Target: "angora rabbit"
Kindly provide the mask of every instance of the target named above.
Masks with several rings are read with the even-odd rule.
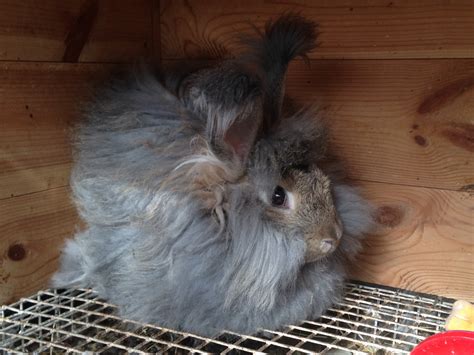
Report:
[[[71,182],[75,201],[87,227],[67,243],[63,251],[61,269],[52,279],[55,287],[92,287],[104,298],[117,305],[123,317],[214,337],[223,329],[248,334],[262,328],[273,329],[308,318],[317,317],[336,301],[341,292],[345,276],[344,265],[360,248],[360,240],[370,226],[370,207],[353,188],[336,181],[320,168],[326,152],[325,129],[312,109],[285,110],[284,79],[288,63],[297,56],[302,56],[315,47],[316,26],[297,14],[287,14],[266,25],[264,31],[247,42],[249,50],[236,59],[226,60],[214,66],[172,76],[161,76],[145,73],[114,81],[88,108],[85,122],[76,130],[75,163]]]

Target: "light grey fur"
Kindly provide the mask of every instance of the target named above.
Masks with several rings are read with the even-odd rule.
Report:
[[[284,118],[273,133],[259,140],[248,161],[238,161],[214,148],[213,140],[222,145],[224,133],[232,124],[228,122],[218,128],[217,136],[210,132],[206,116],[212,106],[213,120],[232,112],[235,117],[249,114],[247,108],[234,115],[235,106],[249,107],[249,102],[258,102],[259,91],[252,89],[252,94],[219,106],[213,101],[208,108],[203,101],[196,110],[183,98],[177,98],[151,74],[146,73],[112,83],[86,111],[86,119],[75,134],[75,164],[71,180],[75,201],[87,227],[67,242],[63,252],[60,271],[53,277],[53,285],[59,287],[93,287],[104,298],[117,305],[122,316],[145,322],[207,335],[214,335],[223,329],[250,334],[261,328],[276,329],[283,325],[318,316],[338,299],[345,276],[344,265],[360,250],[360,240],[371,226],[370,207],[352,187],[337,183],[331,190],[337,212],[344,228],[344,235],[338,248],[333,254],[311,263],[305,262],[306,242],[297,228],[286,229],[267,216],[268,206],[259,196],[270,193],[283,177],[287,159],[303,160],[321,150],[306,147],[310,143],[318,145],[322,130],[318,119],[309,113],[296,115],[294,120],[309,128],[299,132],[291,118]],[[294,135],[309,131],[314,133],[299,139]],[[293,154],[281,155],[281,146]],[[318,161],[318,157],[311,157],[311,165]]]

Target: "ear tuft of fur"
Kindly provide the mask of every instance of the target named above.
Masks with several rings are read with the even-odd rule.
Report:
[[[251,50],[242,56],[242,61],[251,63],[255,66],[261,78],[264,97],[263,104],[263,133],[271,132],[278,124],[281,118],[281,112],[284,95],[284,79],[289,62],[299,55],[306,59],[307,53],[316,47],[317,29],[317,24],[304,18],[298,14],[294,13],[288,13],[281,16],[273,22],[269,21],[265,26],[263,33],[257,29],[259,35],[254,38],[243,38]]]
[[[269,69],[271,66],[278,65],[286,67],[291,60],[298,56],[306,57],[306,54],[316,47],[316,39],[318,34],[317,29],[317,24],[308,20],[296,13],[288,13],[283,15],[273,22],[271,21],[267,22],[264,33],[261,38],[261,53],[262,63],[265,69]]]
[[[267,22],[262,33],[259,29],[255,29],[258,35],[255,37],[244,37],[243,40],[251,49],[244,58],[251,58],[255,60],[260,67],[265,73],[284,74],[284,73],[289,62],[299,56],[306,58],[307,53],[314,49],[317,46],[316,41],[318,34],[318,25],[314,22],[308,20],[296,13],[288,13],[281,16],[274,21]]]

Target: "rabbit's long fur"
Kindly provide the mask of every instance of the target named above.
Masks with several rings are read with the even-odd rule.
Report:
[[[75,201],[87,228],[68,241],[64,249],[60,271],[53,277],[53,285],[60,287],[93,287],[102,297],[119,306],[121,316],[206,335],[214,335],[224,329],[250,334],[261,328],[275,329],[287,324],[319,315],[338,299],[345,276],[344,264],[359,251],[361,238],[370,226],[370,207],[352,187],[334,181],[326,201],[330,207],[332,198],[344,229],[343,239],[335,252],[314,262],[305,262],[306,243],[298,229],[271,219],[268,214],[267,197],[293,164],[317,164],[325,149],[325,130],[312,110],[301,110],[288,117],[280,117],[282,98],[281,87],[288,62],[297,55],[302,55],[312,48],[315,37],[314,25],[296,15],[287,15],[268,26],[260,41],[251,44],[255,54],[189,75],[174,86],[164,84],[149,72],[114,81],[87,110],[84,124],[79,127],[75,136],[75,165],[71,180]],[[315,167],[311,177],[302,171],[293,172],[300,181],[315,181],[307,188],[317,196],[321,195],[319,179],[324,174]],[[246,123],[235,132],[245,132],[245,144],[232,145],[231,128],[240,122]],[[262,79],[267,71],[273,72],[274,78]],[[241,64],[247,60],[250,68]]]

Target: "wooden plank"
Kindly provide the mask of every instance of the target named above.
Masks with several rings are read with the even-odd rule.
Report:
[[[410,58],[474,58],[474,2],[470,0],[440,1],[422,0],[391,0],[381,1],[359,0],[338,0],[326,1],[300,0],[291,2],[260,0],[253,1],[237,0],[226,1],[214,0],[207,1],[191,0],[161,0],[162,42],[164,59],[214,57],[227,55],[228,50],[232,53],[239,47],[235,33],[248,32],[251,24],[261,27],[269,18],[277,16],[286,11],[299,11],[305,16],[319,23],[321,32],[319,49],[310,55],[311,58],[351,58],[355,59]]]
[[[48,0],[36,1],[32,0],[18,1],[8,0],[0,2],[0,60],[43,61],[60,61],[103,62],[125,62],[134,60],[139,57],[151,55],[152,39],[152,21],[151,0],[127,0],[118,2],[113,0]]]
[[[449,191],[375,183],[364,183],[360,188],[376,205],[376,218],[379,223],[377,232],[367,240],[365,250],[352,267],[352,277],[372,282],[452,297],[474,300],[474,248],[473,231],[474,195],[464,192]],[[70,202],[67,188],[60,188],[0,201],[0,303],[10,302],[46,286],[49,278],[56,269],[60,247],[65,238],[72,236],[78,218]]]
[[[352,277],[370,282],[423,292],[474,301],[474,195],[466,192],[447,191],[374,183],[364,183],[363,190],[374,203],[377,208],[375,215],[379,225],[377,233],[367,239],[365,250],[354,264]]]
[[[67,188],[60,188],[0,201],[0,304],[11,303],[20,297],[29,295],[42,288],[47,287],[50,276],[57,269],[59,253],[63,240],[73,234],[77,220],[77,216],[74,208],[71,203]]]
[[[456,60],[312,60],[310,68],[300,61],[291,66],[288,77],[288,94],[300,101],[307,103],[319,103],[325,108],[322,114],[327,118],[331,128],[333,146],[338,154],[346,161],[350,175],[354,179],[455,190],[472,190],[474,182],[474,127],[472,119],[474,111],[474,59]]]
[[[0,132],[0,199],[6,198],[67,185],[71,163],[69,136],[71,126],[78,116],[77,112],[81,102],[91,95],[93,85],[106,76],[113,66],[107,65],[84,64],[8,63],[0,63]]]
[[[470,60],[336,61],[312,61],[310,69],[299,62],[291,67],[288,79],[288,92],[303,102],[320,102],[328,107],[324,113],[329,119],[333,134],[332,140],[338,154],[346,160],[352,178],[373,181],[456,190],[471,190],[474,183],[472,144],[473,138],[472,113],[474,109],[474,92],[469,81],[474,77],[474,61]],[[71,161],[68,132],[76,117],[80,102],[90,95],[90,88],[112,68],[106,65],[37,64],[29,63],[2,63],[0,67],[0,138],[0,199],[62,186],[68,182]]]
[[[0,200],[3,199],[22,195],[34,192],[44,191],[53,188],[69,186],[69,177],[72,163],[65,162],[54,165],[32,167],[6,172],[0,172]],[[67,149],[64,154],[69,154],[69,149]]]
[[[161,34],[160,11],[160,0],[153,0],[152,6],[153,6],[152,10],[153,36],[153,57],[157,62],[161,62]]]

